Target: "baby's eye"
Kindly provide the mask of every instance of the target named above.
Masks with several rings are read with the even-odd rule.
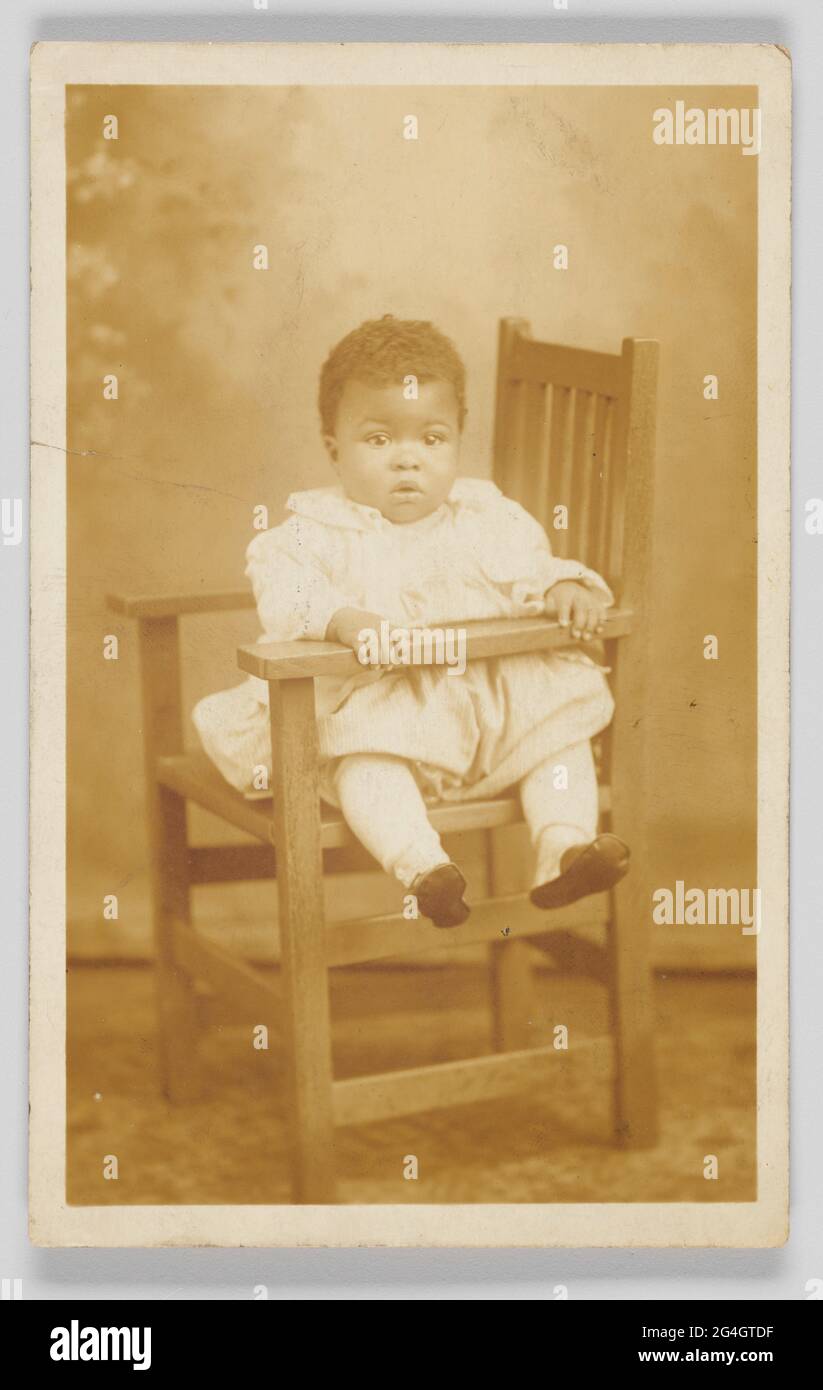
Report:
[[[430,433],[424,436],[424,441],[427,446],[433,446],[445,442],[445,436],[435,433]]]
[[[367,437],[367,443],[375,447],[380,448],[384,447],[389,441],[388,436],[384,433],[380,432],[371,435]]]

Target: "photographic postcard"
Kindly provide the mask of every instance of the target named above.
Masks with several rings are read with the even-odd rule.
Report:
[[[790,56],[771,45],[40,43],[32,50],[31,765],[30,1236],[42,1246],[775,1246],[788,1232],[788,952]]]

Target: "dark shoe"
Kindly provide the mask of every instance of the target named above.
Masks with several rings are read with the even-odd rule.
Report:
[[[539,908],[553,908],[565,906],[585,896],[606,891],[624,877],[629,867],[630,851],[628,846],[615,834],[605,833],[598,836],[589,844],[572,846],[563,853],[560,863],[561,876],[531,889],[530,901]]]
[[[462,896],[466,888],[466,881],[456,865],[447,862],[416,878],[410,890],[416,897],[420,913],[431,920],[436,927],[445,928],[458,926],[468,918],[470,911]]]

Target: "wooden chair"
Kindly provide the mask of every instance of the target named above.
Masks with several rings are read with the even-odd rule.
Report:
[[[314,679],[357,671],[355,654],[337,644],[304,641],[239,647],[239,666],[269,683],[272,737],[272,802],[249,801],[227,784],[202,752],[183,749],[178,629],[181,616],[255,606],[248,590],[178,597],[109,597],[115,610],[138,619],[163,1089],[175,1101],[197,1096],[201,1089],[196,982],[204,982],[255,1023],[273,1019],[275,995],[264,974],[198,935],[191,921],[190,888],[195,884],[277,876],[280,941],[280,1032],[287,1059],[294,1201],[309,1203],[335,1202],[334,1127],[493,1097],[546,1084],[557,1056],[553,1047],[526,1046],[533,939],[567,941],[569,932],[599,923],[605,947],[586,939],[583,959],[608,990],[613,1051],[613,1124],[617,1142],[647,1147],[657,1138],[649,936],[651,888],[646,865],[648,683],[652,650],[645,608],[649,594],[657,342],[627,338],[616,355],[533,341],[526,321],[507,319],[500,324],[494,454],[495,480],[545,525],[556,553],[578,558],[604,575],[617,595],[603,638],[616,704],[615,718],[601,737],[601,825],[622,832],[632,845],[632,870],[615,890],[547,914],[533,908],[500,849],[501,828],[522,820],[518,795],[434,808],[430,817],[440,832],[485,830],[493,896],[473,906],[468,922],[447,932],[396,916],[326,924],[322,874],[376,866],[339,816],[319,801]],[[495,1050],[492,1055],[337,1081],[332,1074],[328,972],[331,967],[435,950],[447,944],[489,942]],[[468,659],[569,645],[569,634],[548,618],[469,624]],[[254,837],[248,845],[190,847],[185,806],[191,800]],[[568,507],[568,530],[553,526],[557,506]]]

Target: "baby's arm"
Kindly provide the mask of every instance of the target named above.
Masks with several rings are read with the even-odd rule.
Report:
[[[331,576],[343,568],[329,547],[335,544],[327,531],[294,516],[282,525],[260,535],[248,546],[246,574],[251,579],[265,640],[282,641],[301,639],[335,641],[350,647],[360,657],[363,643],[359,635],[367,627],[380,635],[383,616],[358,607]]]
[[[496,540],[492,543],[499,556],[500,573],[511,577],[513,595],[519,599],[526,611],[543,611],[556,616],[563,627],[570,626],[572,637],[588,640],[602,631],[607,608],[614,604],[614,595],[601,576],[578,561],[553,555],[548,536],[540,523],[518,503],[509,498],[501,498],[494,518]]]
[[[325,640],[333,615],[351,606],[351,598],[333,581],[334,556],[324,552],[324,546],[333,545],[320,527],[299,517],[292,517],[286,522],[256,537],[246,549],[246,573],[252,584],[260,622],[267,640],[280,641],[303,639],[320,641]]]

